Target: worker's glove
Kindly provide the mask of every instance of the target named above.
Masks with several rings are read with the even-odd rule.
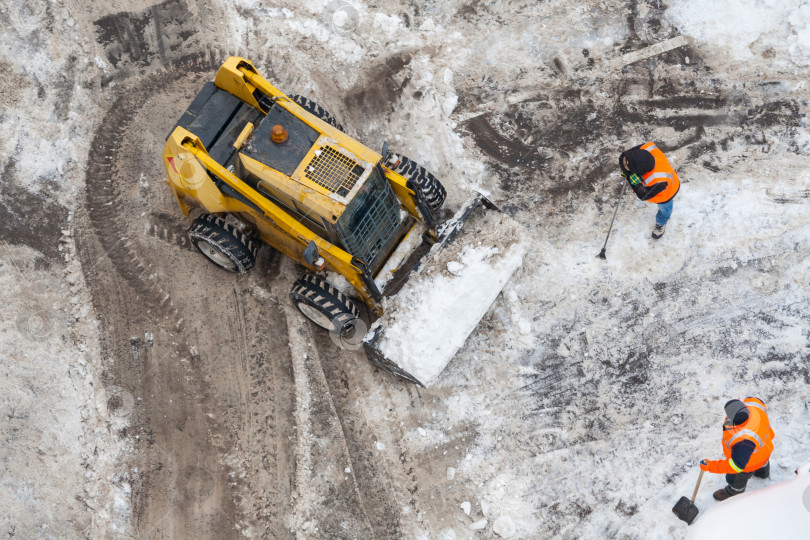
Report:
[[[639,185],[643,183],[643,179],[638,175],[634,173],[628,173],[630,174],[625,174],[625,176],[632,186],[634,186]]]
[[[726,461],[724,460],[704,460],[706,459],[700,461],[700,469],[712,473],[719,474],[723,472]]]

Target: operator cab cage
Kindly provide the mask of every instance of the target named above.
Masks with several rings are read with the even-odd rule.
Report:
[[[382,268],[388,256],[414,223],[413,217],[403,209],[379,164],[380,156],[366,149],[366,155],[361,157],[278,104],[282,100],[290,100],[285,95],[269,98],[256,89],[252,96],[259,107],[250,104],[208,81],[188,107],[169,135],[181,127],[196,136],[212,159],[319,236],[359,259],[373,276]],[[208,170],[208,175],[225,196],[235,198],[259,210],[236,190]],[[273,142],[272,131],[275,125],[282,125],[288,135],[283,143]]]

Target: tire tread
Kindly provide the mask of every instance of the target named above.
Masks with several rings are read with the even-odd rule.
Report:
[[[229,257],[237,265],[237,273],[244,274],[255,265],[258,249],[258,245],[246,234],[227,222],[222,216],[215,214],[205,214],[194,220],[189,230],[189,236],[193,245],[199,249],[197,242],[205,241],[219,249]]]
[[[334,127],[341,131],[344,131],[343,127],[336,119],[333,115],[313,100],[297,94],[292,94],[287,96],[294,102],[310,113]]]
[[[399,162],[391,169],[395,172],[406,178],[415,182],[424,196],[427,203],[433,211],[440,209],[443,204],[446,197],[446,190],[439,180],[431,173],[415,161],[403,155],[390,152],[384,161],[388,163],[394,154],[399,157]]]
[[[319,310],[333,321],[339,327],[359,317],[359,310],[351,299],[325,280],[312,274],[306,273],[297,279],[290,292],[290,298],[296,306],[301,301]]]

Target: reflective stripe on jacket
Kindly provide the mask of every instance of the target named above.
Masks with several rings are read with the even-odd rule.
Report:
[[[667,188],[660,193],[648,200],[648,202],[657,203],[665,203],[672,199],[678,192],[680,185],[678,175],[670,164],[662,151],[652,141],[640,146],[640,148],[649,152],[654,157],[655,163],[653,170],[646,174],[642,177],[645,182],[645,186],[650,186],[662,182],[667,182]]]
[[[748,409],[749,418],[745,423],[735,426],[724,426],[723,437],[723,450],[729,464],[737,472],[753,472],[764,466],[768,461],[773,450],[773,442],[774,434],[767,415],[767,409],[763,402],[756,398],[749,397],[742,401]],[[757,446],[745,467],[741,469],[731,460],[731,450],[734,445],[743,440],[750,440]]]

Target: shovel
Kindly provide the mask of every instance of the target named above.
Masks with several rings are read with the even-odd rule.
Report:
[[[609,229],[602,249],[596,257],[601,259],[606,260],[606,248],[607,244],[618,210],[624,192],[628,182],[624,182],[618,199],[615,208],[613,217],[611,221]]]
[[[682,496],[674,506],[672,510],[675,515],[681,520],[686,522],[690,526],[696,517],[698,516],[699,510],[694,503],[704,472],[702,468],[691,499]]]

